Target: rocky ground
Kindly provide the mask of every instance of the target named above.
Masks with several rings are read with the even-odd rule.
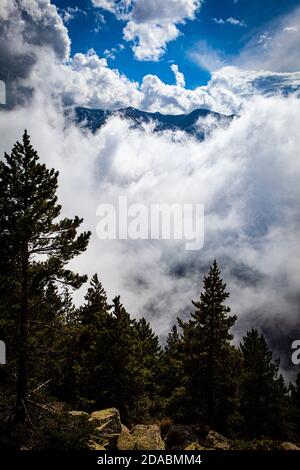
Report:
[[[212,430],[207,430],[206,435],[199,437],[193,428],[187,426],[170,424],[163,427],[158,424],[152,424],[148,425],[140,424],[135,426],[129,430],[126,426],[122,424],[119,411],[113,408],[103,410],[95,411],[89,415],[87,413],[79,411],[70,411],[69,413],[75,419],[84,413],[95,426],[94,436],[92,435],[89,443],[90,449],[97,450],[108,450],[112,449],[127,450],[192,450],[190,451],[210,450],[300,450],[300,447],[296,443],[265,440],[250,441],[230,440]]]

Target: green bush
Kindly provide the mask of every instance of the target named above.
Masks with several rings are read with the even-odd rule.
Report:
[[[23,446],[31,439],[32,431],[27,424],[18,424],[13,426],[9,426],[5,421],[1,421],[0,417],[0,449],[7,450],[19,450]]]
[[[83,415],[73,416],[67,413],[57,413],[41,417],[39,421],[39,425],[34,438],[33,448],[39,450],[77,450],[88,449],[88,442],[94,430],[94,425],[88,420],[88,416]]]
[[[234,450],[279,450],[281,449],[279,441],[269,440],[266,439],[262,440],[255,440],[249,441],[241,439],[239,439],[231,441],[231,449]]]

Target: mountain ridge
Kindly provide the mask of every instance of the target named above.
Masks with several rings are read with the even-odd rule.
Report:
[[[127,107],[114,110],[97,109],[82,107],[75,107],[75,121],[77,125],[94,133],[105,125],[111,117],[117,116],[128,121],[131,128],[144,130],[147,125],[152,125],[154,133],[170,131],[173,132],[180,131],[193,136],[202,141],[209,134],[218,127],[227,127],[232,121],[235,115],[228,115],[222,114],[206,109],[199,108],[185,114],[165,114],[158,112],[150,112],[131,107]]]

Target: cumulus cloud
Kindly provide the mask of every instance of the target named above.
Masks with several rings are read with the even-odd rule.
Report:
[[[95,108],[114,109],[126,106],[138,106],[141,99],[141,94],[138,83],[130,81],[127,77],[121,74],[117,70],[109,69],[106,58],[100,58],[92,49],[86,54],[78,53],[74,56],[69,64],[61,67],[60,71],[61,75],[58,82],[59,91],[62,95],[63,99],[66,104],[73,104],[84,105]]]
[[[109,67],[105,58],[101,58],[93,51],[83,54],[79,53],[70,59],[70,42],[67,31],[57,10],[48,0],[41,2],[37,0],[20,0],[1,6],[2,17],[7,19],[1,22],[0,31],[1,42],[0,79],[5,80],[7,84],[9,103],[13,106],[27,101],[38,90],[58,101],[62,100],[66,105],[77,105],[100,108],[108,108],[113,109],[130,106],[156,111],[180,113],[190,111],[197,107],[213,105],[212,100],[206,96],[206,91],[199,89],[194,91],[182,89],[182,94],[177,86],[167,86],[157,77],[149,75],[145,77],[141,85],[130,80],[116,70]]]
[[[166,50],[166,47],[169,42],[174,40],[181,34],[178,25],[184,24],[186,20],[193,20],[202,2],[201,0],[170,0],[167,2],[163,0],[136,0],[135,2],[131,0],[121,0],[117,2],[113,2],[109,0],[92,0],[95,7],[100,7],[115,14],[118,19],[122,19],[128,21],[123,31],[125,40],[133,43],[132,47],[135,57],[139,60],[148,60],[155,61],[159,60]]]
[[[245,99],[250,99],[253,94],[262,93],[277,93],[279,89],[291,92],[299,87],[299,74],[271,74],[267,72],[255,72],[243,71],[235,67],[223,67],[223,62],[219,55],[209,48],[206,43],[199,43],[193,52],[193,59],[212,72],[212,78],[207,86],[200,86],[192,90],[184,88],[184,78],[174,64],[172,68],[176,77],[176,85],[167,85],[154,75],[146,75],[141,84],[130,80],[117,70],[109,67],[106,59],[100,57],[92,50],[84,54],[78,53],[70,59],[70,42],[67,31],[57,10],[48,0],[42,2],[37,0],[18,0],[1,7],[1,15],[7,19],[1,22],[0,35],[3,39],[0,46],[2,53],[0,61],[1,79],[6,81],[8,100],[11,105],[23,103],[39,90],[56,101],[62,101],[67,105],[77,105],[90,107],[114,109],[131,106],[154,112],[159,111],[165,113],[186,113],[198,108],[207,108],[226,114],[239,113]],[[177,19],[181,10],[175,10],[172,17]],[[108,58],[115,51],[107,51]],[[142,12],[137,16],[143,18]],[[189,11],[192,11],[192,3]]]
[[[171,66],[171,70],[174,72],[176,83],[176,85],[181,87],[185,87],[185,79],[183,73],[180,72],[177,65],[176,64],[172,64]]]
[[[174,114],[187,113],[199,108],[210,109],[225,114],[239,114],[245,101],[250,100],[257,94],[271,95],[280,92],[285,95],[299,93],[300,85],[300,73],[279,73],[248,71],[244,71],[235,67],[224,67],[214,72],[211,79],[206,86],[201,86],[194,89],[188,89],[184,87],[182,74],[178,71],[176,85],[170,85],[165,83],[156,76],[149,74],[144,77],[141,84],[132,81],[116,70],[109,67],[106,59],[100,57],[92,50],[85,54],[77,53],[68,64],[59,65],[48,62],[41,67],[30,81],[39,89],[43,88],[47,94],[63,100],[66,105],[75,105],[105,109],[117,109],[130,106],[148,111]],[[173,64],[172,70],[177,72]]]
[[[114,14],[118,19],[124,19],[130,8],[134,2],[134,0],[92,0],[92,4],[96,7],[100,8]]]
[[[10,14],[14,11],[15,7],[15,2],[12,0],[2,0],[1,4],[0,5],[0,18],[5,21],[9,19]]]
[[[92,2],[95,7],[99,7],[103,9],[111,12],[115,12],[115,3],[117,3],[113,0],[92,0]]]
[[[171,23],[154,23],[149,25],[149,23],[140,23],[138,24],[133,21],[129,21],[124,30],[124,38],[128,41],[134,41],[137,43],[132,47],[135,57],[140,60],[158,61],[165,52],[167,43],[176,39],[180,33],[175,24]]]
[[[192,90],[172,85],[165,84],[156,75],[148,75],[144,77],[141,87],[142,97],[140,108],[154,112],[159,111],[168,114],[177,114],[190,112],[197,108],[213,109],[227,114],[231,114],[233,109],[237,110],[240,104],[229,90],[221,93],[208,87],[210,86],[200,87]]]
[[[234,103],[233,96],[237,98],[236,105],[239,100],[240,106],[246,101],[251,99],[257,95],[272,96],[280,94],[285,95],[292,95],[299,96],[300,86],[300,72],[288,73],[277,73],[263,70],[259,71],[243,70],[233,66],[227,66],[217,71],[213,74],[208,86],[209,91],[212,96],[215,92],[221,102],[221,92],[226,93],[232,103]]]
[[[55,6],[51,4],[49,0],[17,0],[8,3],[5,7],[1,2],[1,15],[5,20],[1,21],[0,28],[0,79],[5,80],[7,87],[8,102],[11,107],[24,103],[31,98],[37,90],[42,90],[45,95],[57,100],[62,100],[66,104],[84,104],[88,106],[103,107],[119,107],[131,105],[138,105],[140,92],[137,84],[129,80],[117,71],[109,68],[106,59],[99,58],[92,50],[85,54],[77,54],[70,59],[70,41],[67,30]]]
[[[31,95],[32,89],[30,82],[30,76],[42,52],[46,57],[49,52],[53,56],[53,60],[57,60],[61,62],[69,58],[70,48],[70,41],[67,30],[64,25],[62,20],[57,11],[56,7],[50,3],[50,0],[11,0],[8,2],[1,2],[0,13],[1,20],[0,25],[0,65],[1,75],[0,79],[5,80],[7,84],[8,101],[11,105],[24,102],[24,99]],[[27,84],[23,83],[27,78]]]

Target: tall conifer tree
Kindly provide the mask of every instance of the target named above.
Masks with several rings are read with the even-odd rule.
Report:
[[[230,315],[230,308],[224,304],[230,294],[226,290],[226,285],[221,278],[221,272],[215,260],[208,275],[204,277],[203,290],[200,296],[200,300],[193,303],[195,310],[189,322],[178,321],[183,330],[183,344],[185,356],[184,369],[187,376],[187,392],[191,399],[193,412],[187,418],[191,420],[199,419],[214,427],[223,428],[230,414],[234,412],[236,393],[235,377],[237,372],[237,353],[230,343],[233,337],[230,331],[236,320],[236,315]]]
[[[33,303],[32,292],[44,289],[49,282],[61,282],[77,288],[85,281],[86,277],[75,274],[66,268],[67,263],[86,249],[90,236],[90,232],[77,233],[82,221],[77,216],[73,219],[66,218],[58,219],[61,212],[61,207],[57,202],[57,194],[58,172],[52,169],[47,169],[45,165],[39,162],[39,156],[30,143],[30,137],[25,130],[22,143],[16,142],[10,155],[6,154],[4,160],[0,164],[0,241],[4,255],[1,264],[1,278],[8,276],[13,279],[14,293],[14,311],[16,330],[17,370],[16,399],[16,421],[24,421],[27,391],[28,367],[28,337],[30,333],[30,322]]]
[[[293,430],[299,437],[300,435],[300,371],[297,375],[295,383],[290,385],[291,393],[291,414],[290,418],[293,426]]]
[[[243,339],[241,346],[241,350],[243,355],[243,362],[241,390],[241,413],[244,419],[244,431],[251,437],[270,436],[281,437],[284,433],[284,427],[285,411],[287,399],[287,390],[282,375],[279,374],[279,361],[272,361],[272,353],[267,344],[265,337],[256,330],[252,328]]]
[[[150,324],[142,317],[139,321],[135,322],[135,338],[134,361],[133,365],[138,382],[138,388],[135,403],[135,421],[149,421],[152,416],[158,411],[159,407],[158,393],[160,389],[160,385],[157,380],[160,373],[161,361],[161,350],[158,337],[153,331]]]

